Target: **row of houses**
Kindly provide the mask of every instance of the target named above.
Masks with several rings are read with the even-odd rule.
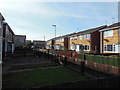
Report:
[[[2,59],[7,56],[7,55],[12,54],[14,53],[15,47],[21,47],[25,45],[26,37],[25,35],[15,35],[13,31],[7,22],[5,22],[5,18],[3,17],[1,13],[0,14],[0,60],[2,63]]]
[[[63,50],[73,50],[77,52],[92,53],[120,53],[120,22],[116,22],[118,23],[114,23],[111,25],[105,25],[97,27],[82,31],[78,32],[65,35],[54,38],[51,39],[46,42],[46,49],[50,49]]]

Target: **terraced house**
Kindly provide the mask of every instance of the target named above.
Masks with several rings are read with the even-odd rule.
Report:
[[[2,47],[3,35],[3,21],[5,20],[1,13],[0,14],[0,64],[2,61]]]
[[[54,41],[55,43],[54,39],[49,39],[51,40],[46,41],[46,49],[54,49]]]
[[[60,50],[64,50],[64,36],[60,36],[60,37],[55,38],[55,49]]]
[[[115,23],[111,25],[110,25],[105,28],[101,30],[100,29],[101,36],[100,40],[101,38],[101,53],[120,53],[120,22],[116,23]]]
[[[99,30],[100,30],[106,27],[106,25],[105,25],[103,26],[102,26],[90,29],[83,31],[81,31],[73,35],[69,36],[70,42],[69,41],[70,45],[70,49],[69,47],[70,50],[75,50],[79,52],[90,53],[95,53],[95,52],[99,53],[100,51],[100,34]]]
[[[70,46],[69,41],[70,43],[69,38],[69,36],[74,35],[76,33],[73,33],[69,34],[57,37],[56,39],[55,37],[55,49],[60,50],[69,50],[69,44]]]
[[[15,35],[11,28],[10,27],[5,21],[4,23],[3,36],[4,40],[3,41],[3,57],[8,55],[12,54],[13,51],[14,53],[14,35]]]

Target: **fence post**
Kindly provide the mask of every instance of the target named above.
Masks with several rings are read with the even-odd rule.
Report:
[[[84,56],[84,60],[86,60],[85,52],[84,54],[83,52]]]

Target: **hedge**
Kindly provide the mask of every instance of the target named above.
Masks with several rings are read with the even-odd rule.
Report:
[[[120,58],[116,58],[104,56],[92,55],[84,54],[86,55],[82,54],[79,54],[78,57],[80,59],[84,59],[85,58],[86,61],[89,61],[102,64],[106,64],[112,66],[116,66],[120,67]],[[84,57],[84,56],[85,56],[86,57]]]

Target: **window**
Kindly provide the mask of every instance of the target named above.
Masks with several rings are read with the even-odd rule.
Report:
[[[119,27],[118,31],[119,37],[120,35],[120,29]]]
[[[85,34],[84,37],[84,39],[90,39],[90,34]]]
[[[63,39],[62,37],[61,42],[64,42],[64,38]]]
[[[107,45],[104,45],[104,51],[107,51]]]
[[[104,37],[109,37],[113,36],[113,30],[108,30],[110,31],[105,31],[104,33]]]
[[[104,51],[115,51],[116,47],[116,45],[104,45]]]
[[[113,45],[113,51],[115,51],[115,45]]]
[[[82,40],[82,35],[81,36],[80,34],[79,39]]]
[[[107,51],[112,51],[113,48],[112,45],[107,45]]]
[[[77,37],[74,37],[74,40],[77,40]]]
[[[73,37],[70,37],[70,41],[74,40],[73,39]]]
[[[89,50],[89,45],[84,45],[83,48],[83,50]]]

